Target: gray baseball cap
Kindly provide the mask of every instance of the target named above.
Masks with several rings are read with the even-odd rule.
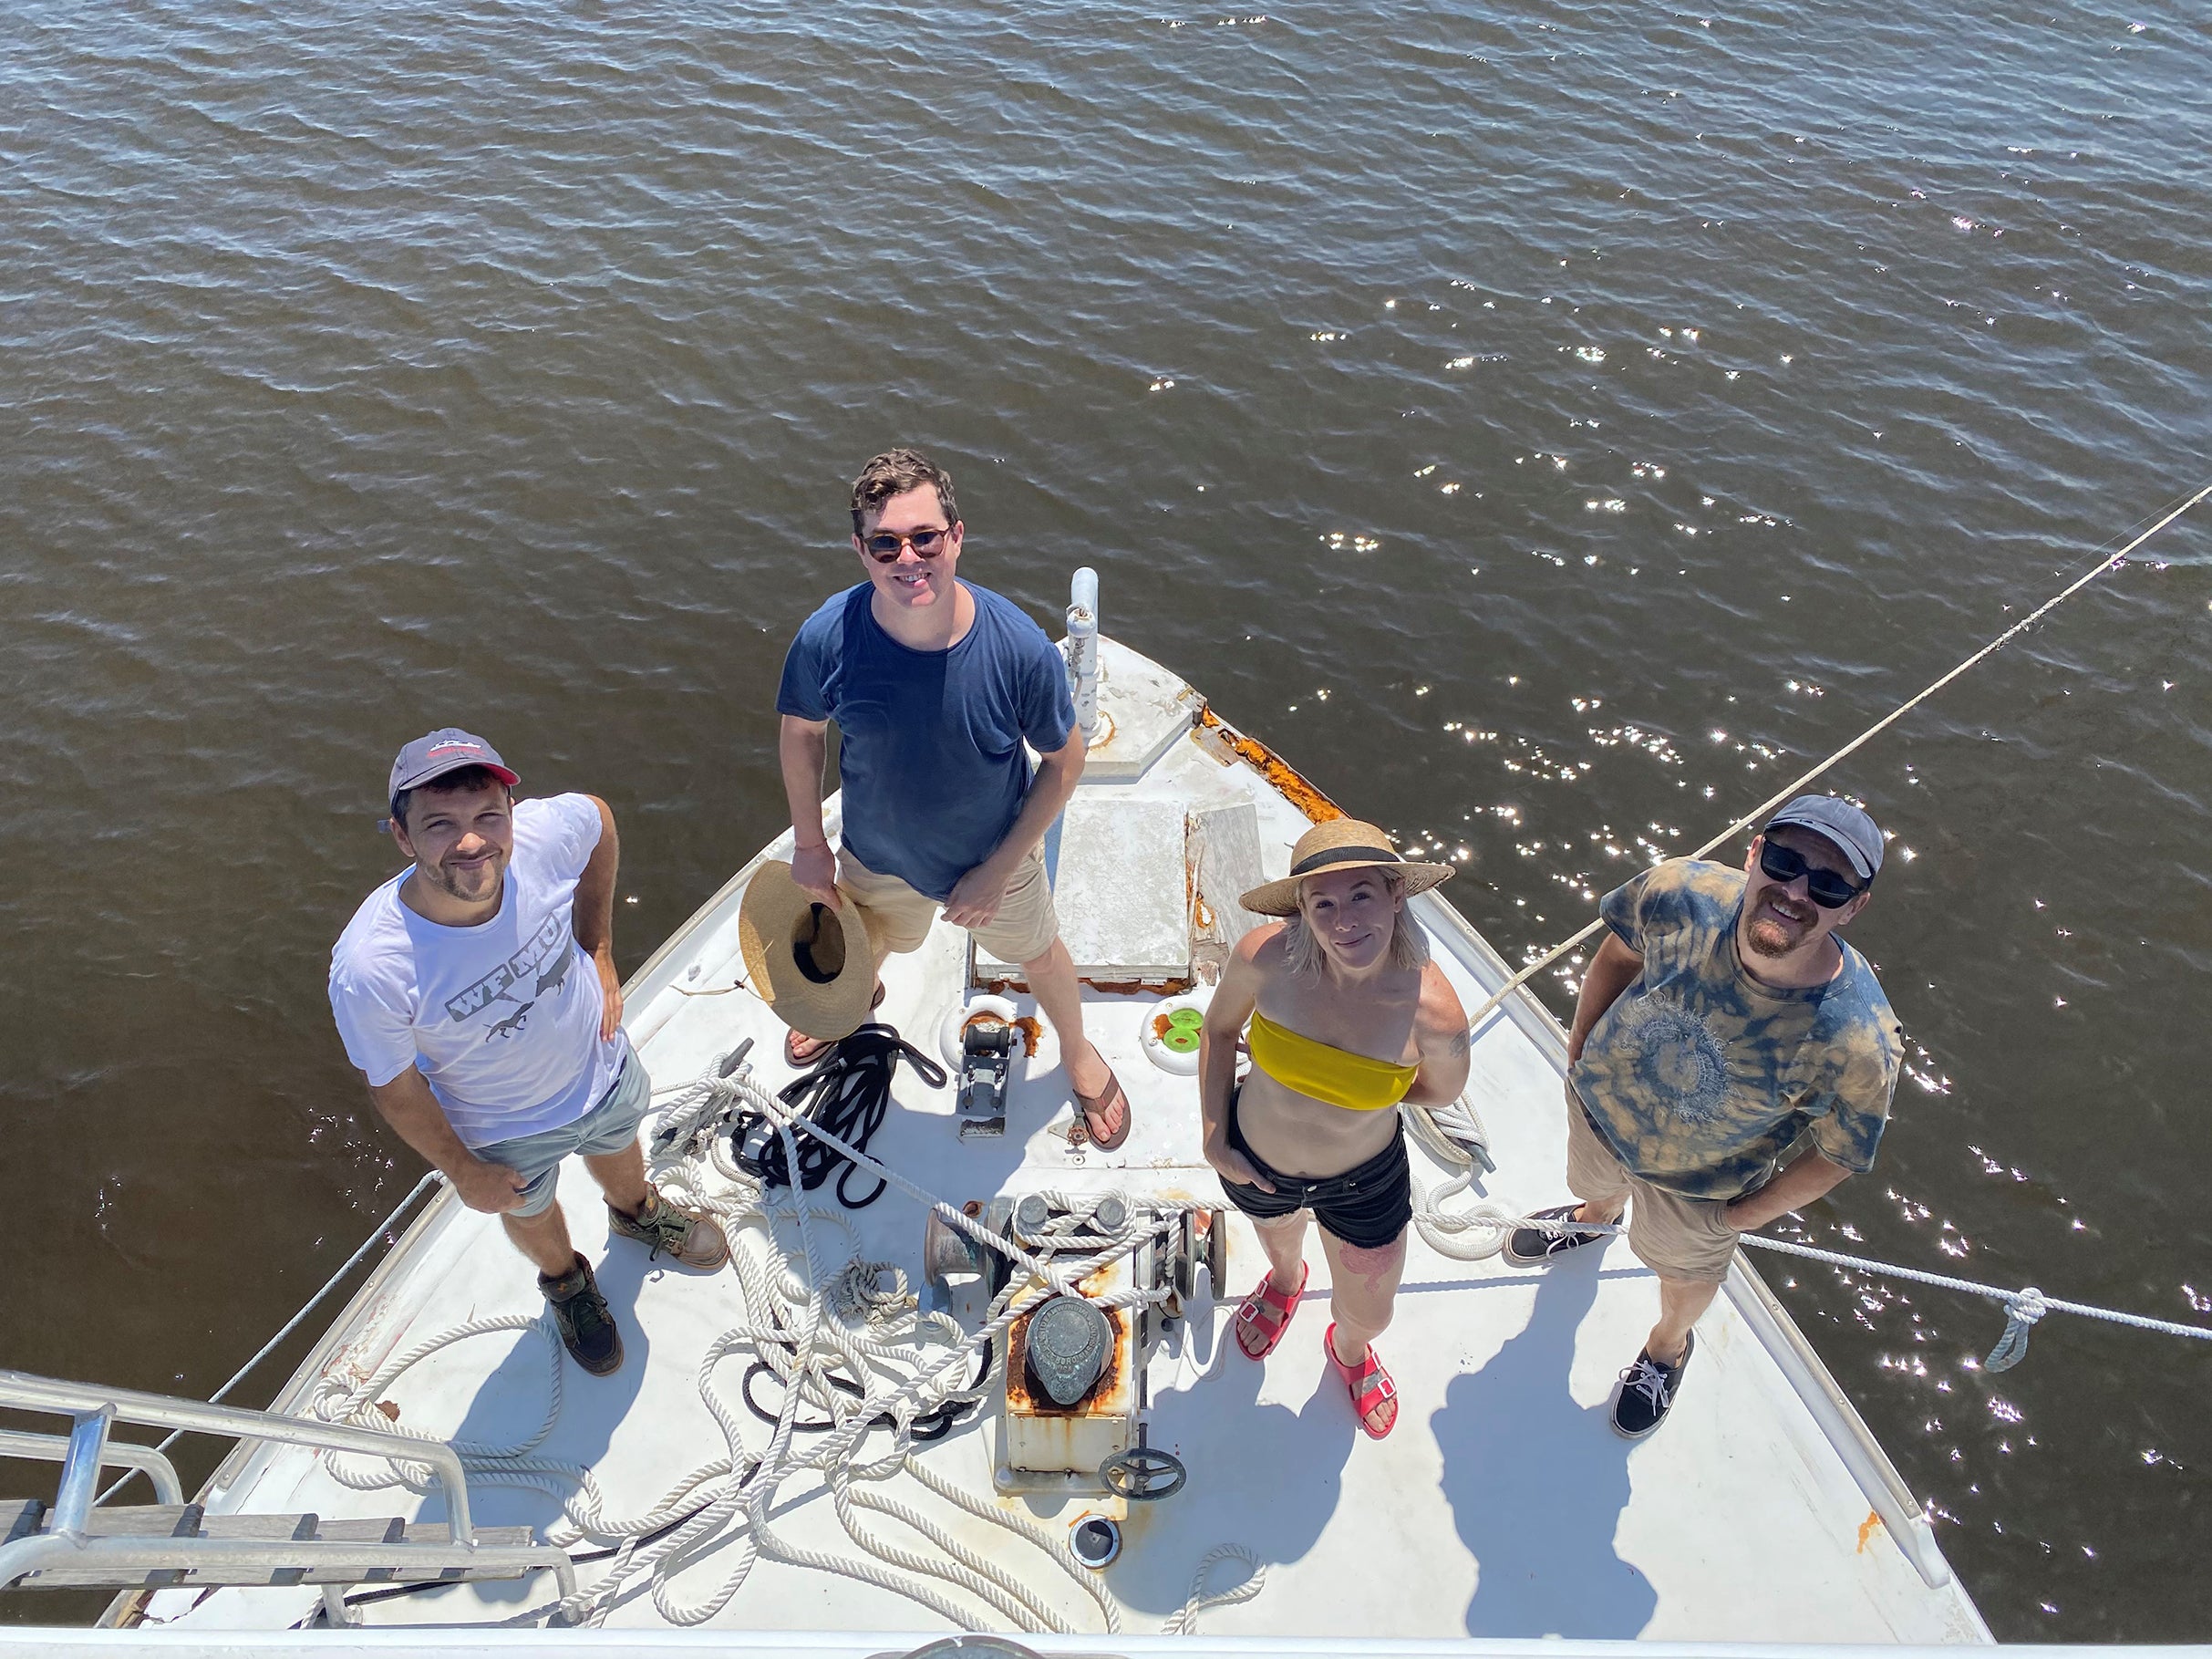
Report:
[[[395,803],[401,792],[417,788],[451,772],[472,766],[483,766],[511,788],[519,783],[519,776],[483,739],[457,728],[444,728],[427,734],[405,745],[394,761],[389,776],[387,800]]]
[[[1794,825],[1809,829],[1825,837],[1843,853],[1861,879],[1871,880],[1882,866],[1885,838],[1873,819],[1863,809],[1837,796],[1808,794],[1793,798],[1770,819],[1767,826]]]

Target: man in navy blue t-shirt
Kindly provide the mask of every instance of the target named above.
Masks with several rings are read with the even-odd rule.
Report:
[[[838,888],[861,909],[878,959],[920,946],[939,907],[1003,960],[1017,961],[1055,1034],[1090,1139],[1111,1150],[1129,1134],[1129,1103],[1111,1068],[1083,1033],[1079,980],[1059,932],[1041,850],[1044,835],[1074,792],[1085,761],[1060,655],[1040,627],[1004,597],[956,578],[963,535],[949,475],[913,449],[894,449],[869,461],[852,491],[853,540],[867,581],[832,598],[803,623],[787,656],[779,694],[780,756],[794,832],[793,881],[818,902],[834,906]],[[821,814],[829,721],[841,728],[842,846],[832,855]],[[811,1063],[825,1046],[793,1031],[785,1055],[795,1066]],[[1033,773],[1024,742],[1039,753]]]

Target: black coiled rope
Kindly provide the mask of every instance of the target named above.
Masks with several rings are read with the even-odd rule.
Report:
[[[914,1443],[927,1443],[941,1438],[982,1402],[971,1400],[949,1400],[914,1419],[909,1436]],[[758,1376],[776,1374],[765,1361],[756,1361],[747,1369],[740,1386],[745,1405],[760,1421],[776,1426],[780,1416],[754,1398],[752,1385]],[[833,1371],[824,1371],[822,1377],[832,1387],[853,1398],[865,1397],[861,1384]],[[993,1363],[992,1350],[987,1343],[978,1353],[975,1374],[965,1393],[979,1389]],[[833,1419],[808,1420],[794,1417],[793,1431],[800,1433],[821,1433],[840,1426]],[[887,1412],[872,1418],[870,1427],[896,1428],[895,1419]]]
[[[904,1041],[890,1025],[870,1022],[840,1041],[820,1064],[779,1091],[778,1099],[796,1113],[863,1153],[887,1114],[897,1063],[904,1057],[932,1089],[944,1087],[947,1076],[942,1066]],[[759,1113],[742,1113],[731,1119],[730,1133],[739,1162],[769,1187],[792,1184],[783,1136]],[[857,1199],[847,1190],[846,1182],[858,1166],[842,1151],[801,1132],[796,1135],[799,1157],[798,1184],[802,1190],[814,1191],[836,1173],[836,1198],[848,1209],[863,1209],[880,1197],[887,1183],[879,1176],[876,1187]],[[748,1140],[764,1134],[754,1151],[746,1152]]]

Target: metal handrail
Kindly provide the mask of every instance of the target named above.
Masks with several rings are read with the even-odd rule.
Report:
[[[158,1447],[109,1440],[98,1457],[104,1467],[119,1467],[145,1473],[154,1486],[156,1498],[160,1503],[175,1505],[184,1502],[180,1479],[169,1457]],[[63,1464],[69,1455],[70,1437],[0,1427],[0,1457]]]
[[[267,1441],[359,1453],[428,1464],[446,1498],[449,1531],[454,1544],[466,1549],[475,1545],[465,1474],[458,1455],[446,1442],[345,1425],[299,1419],[265,1412],[187,1401],[131,1390],[97,1387],[0,1369],[0,1406],[77,1416],[111,1407],[115,1420],[207,1433],[246,1440]]]
[[[116,1414],[112,1404],[103,1403],[94,1409],[80,1409],[76,1414],[52,1516],[54,1530],[72,1539],[80,1534],[88,1519],[98,1488],[101,1457]]]
[[[0,1547],[0,1590],[35,1571],[107,1569],[117,1572],[225,1568],[255,1572],[292,1568],[312,1571],[323,1563],[363,1573],[463,1566],[480,1571],[552,1570],[563,1601],[576,1592],[574,1564],[567,1551],[550,1545],[390,1543],[125,1537],[68,1538],[47,1532]]]

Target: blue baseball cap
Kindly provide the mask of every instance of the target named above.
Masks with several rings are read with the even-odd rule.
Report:
[[[390,771],[388,795],[397,817],[397,799],[401,793],[420,786],[450,772],[471,766],[483,766],[510,788],[519,783],[519,776],[483,739],[457,728],[447,728],[430,732],[407,744],[398,753]]]
[[[1869,814],[1857,806],[1837,796],[1808,794],[1794,798],[1770,818],[1767,828],[1793,824],[1822,835],[1841,851],[1861,879],[1871,880],[1881,867],[1884,851],[1884,835]]]

